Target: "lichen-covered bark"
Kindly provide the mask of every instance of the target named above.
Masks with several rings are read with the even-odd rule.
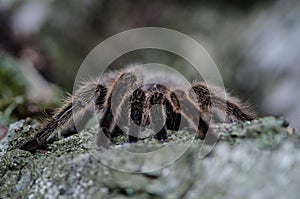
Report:
[[[128,173],[115,170],[103,165],[91,152],[95,150],[94,139],[95,127],[67,138],[53,138],[45,149],[39,150],[34,154],[17,149],[16,146],[28,138],[36,124],[30,121],[19,121],[11,125],[7,136],[0,144],[0,198],[186,198],[190,199],[209,198],[299,198],[300,175],[298,171],[300,167],[299,133],[286,126],[284,120],[269,117],[250,122],[218,125],[214,126],[215,131],[221,135],[221,139],[210,154],[204,159],[199,159],[199,152],[202,141],[195,139],[193,143],[181,157],[169,166],[149,173]],[[163,144],[158,143],[146,133],[145,139],[136,144],[125,144],[126,137],[120,137],[115,140],[119,145],[106,150],[102,150],[103,156],[110,163],[124,168],[137,167],[141,172],[145,168],[159,165],[165,157],[159,156],[150,162],[130,159],[121,155],[120,147],[127,150],[144,151],[160,148]],[[179,145],[191,135],[189,131],[180,131],[169,136],[170,141]]]

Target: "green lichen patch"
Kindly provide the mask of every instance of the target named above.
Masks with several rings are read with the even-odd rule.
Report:
[[[168,157],[182,146],[188,142],[184,139],[190,136],[189,131],[169,132],[171,137],[168,143],[160,143],[155,141],[150,131],[144,133],[142,140],[135,144],[126,143],[126,136],[121,135],[119,145],[113,145],[107,149],[99,150],[95,145],[96,128],[91,128],[66,138],[60,137],[49,140],[46,147],[33,154],[17,149],[18,143],[31,137],[37,123],[23,120],[11,125],[6,140],[6,145],[1,143],[2,152],[0,158],[0,193],[3,198],[116,198],[186,198],[190,199],[207,198],[253,198],[265,196],[272,198],[298,198],[298,186],[300,182],[300,176],[298,170],[300,166],[299,133],[291,131],[283,120],[271,117],[267,117],[251,122],[216,125],[213,128],[216,133],[220,134],[221,138],[214,148],[212,153],[204,159],[199,159],[199,152],[203,141],[196,139],[192,139],[191,145],[177,158],[169,164],[164,164]],[[125,155],[124,151],[140,153],[151,151],[159,151],[165,148],[167,144],[170,144],[170,153],[159,153],[153,157],[145,155],[143,159],[135,158]],[[131,171],[135,173],[125,172],[121,170]]]
[[[215,131],[219,132],[223,140],[228,141],[233,144],[247,143],[250,141],[256,143],[256,146],[263,148],[274,149],[282,143],[291,136],[291,128],[287,128],[287,122],[281,118],[270,117],[266,117],[258,120],[255,120],[251,122],[239,122],[231,124],[225,124],[217,125]]]

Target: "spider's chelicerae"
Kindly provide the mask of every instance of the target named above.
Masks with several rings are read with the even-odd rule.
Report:
[[[195,82],[188,86],[184,85],[183,81],[170,74],[152,74],[147,71],[134,67],[121,70],[109,72],[94,80],[85,82],[77,91],[64,102],[64,104],[33,138],[21,146],[23,150],[34,151],[45,144],[47,138],[59,127],[63,126],[82,114],[86,110],[90,109],[95,110],[100,117],[99,122],[100,130],[105,136],[101,138],[110,140],[120,132],[119,124],[126,126],[128,138],[128,142],[137,142],[141,131],[146,127],[152,128],[155,133],[154,137],[160,141],[167,141],[167,130],[171,130],[178,131],[183,126],[187,125],[193,128],[197,133],[200,139],[204,139],[209,128],[209,122],[214,111],[223,112],[231,121],[236,120],[241,121],[252,120],[256,117],[248,108],[248,106],[242,103],[238,99],[220,93],[216,87],[209,86],[203,82]]]

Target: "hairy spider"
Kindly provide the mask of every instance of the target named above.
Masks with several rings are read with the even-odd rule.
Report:
[[[166,141],[167,137],[167,130],[173,130],[177,131],[183,126],[189,125],[196,131],[200,139],[204,139],[209,128],[209,123],[214,109],[223,112],[232,120],[237,120],[242,121],[255,119],[255,115],[249,110],[247,106],[236,99],[227,95],[226,98],[222,95],[213,87],[209,86],[203,82],[195,82],[189,87],[183,86],[181,81],[171,77],[167,74],[161,75],[151,75],[147,72],[136,67],[130,67],[123,70],[109,72],[94,80],[83,83],[81,87],[65,100],[64,104],[33,138],[21,146],[23,150],[34,151],[45,144],[47,138],[58,128],[66,124],[81,115],[85,110],[90,109],[95,110],[100,117],[99,122],[99,131],[103,132],[98,144],[104,145],[121,131],[118,124],[123,125],[127,127],[128,142],[137,142],[140,134],[143,128],[148,127],[152,128],[156,134],[154,137],[160,141]]]

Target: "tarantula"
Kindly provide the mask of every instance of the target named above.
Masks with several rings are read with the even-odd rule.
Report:
[[[33,138],[21,146],[23,150],[34,151],[45,144],[47,138],[58,128],[66,124],[82,114],[86,109],[95,110],[97,114],[101,116],[99,120],[99,129],[102,133],[100,143],[106,143],[105,139],[110,140],[122,131],[117,123],[127,127],[128,142],[138,142],[140,133],[144,127],[151,127],[155,133],[155,138],[162,142],[167,140],[167,130],[172,130],[177,131],[181,128],[181,124],[188,125],[196,131],[200,139],[204,139],[209,128],[209,122],[214,108],[222,112],[234,120],[244,121],[247,120],[252,120],[256,117],[248,108],[245,104],[241,103],[236,99],[232,97],[223,97],[212,87],[203,82],[194,82],[190,87],[182,86],[182,82],[167,75],[153,75],[149,79],[150,73],[146,72],[135,67],[131,67],[123,70],[109,72],[94,80],[85,82],[75,93],[65,100],[64,104]],[[165,83],[160,83],[162,79]]]

